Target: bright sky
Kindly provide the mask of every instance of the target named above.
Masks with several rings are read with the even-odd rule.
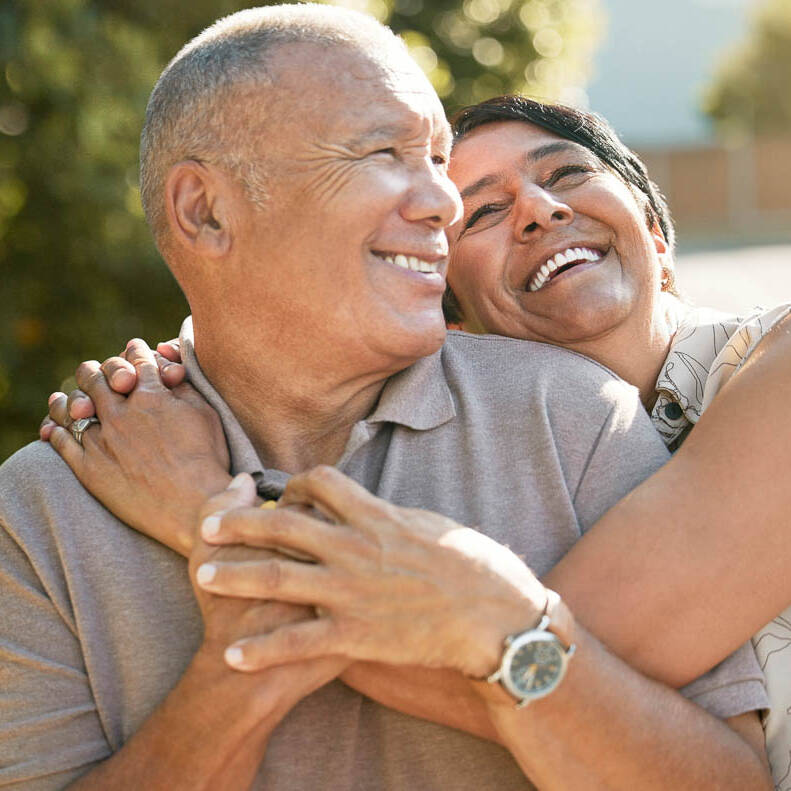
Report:
[[[607,117],[627,143],[637,147],[655,144],[679,144],[701,142],[707,138],[708,128],[698,109],[703,89],[717,61],[728,47],[741,40],[746,30],[747,9],[758,0],[663,0],[659,3],[646,0],[602,0],[609,19],[604,40],[595,61],[594,77],[588,88],[591,108]]]

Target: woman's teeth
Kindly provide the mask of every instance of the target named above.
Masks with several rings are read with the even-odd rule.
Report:
[[[556,254],[547,260],[529,282],[528,288],[532,292],[539,291],[551,278],[552,274],[561,268],[570,264],[599,261],[603,257],[602,253],[594,248],[570,248]]]
[[[420,259],[414,256],[407,256],[403,254],[398,254],[394,255],[381,256],[387,262],[393,264],[402,268],[417,272],[430,273],[437,273],[439,264],[437,262],[431,263]]]

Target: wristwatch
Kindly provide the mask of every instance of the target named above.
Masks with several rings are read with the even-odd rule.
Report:
[[[517,702],[515,707],[520,708],[553,692],[561,682],[576,648],[572,641],[573,618],[556,592],[547,589],[547,606],[537,627],[507,637],[499,668],[486,679],[490,684],[499,683]]]

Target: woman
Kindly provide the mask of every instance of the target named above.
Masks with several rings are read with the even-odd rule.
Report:
[[[454,120],[455,143],[450,172],[464,199],[464,216],[450,231],[452,250],[445,314],[461,329],[553,343],[597,359],[640,389],[642,401],[670,451],[678,448],[720,389],[777,323],[788,325],[789,304],[766,311],[757,309],[743,319],[685,305],[678,297],[673,266],[674,231],[667,206],[637,157],[627,150],[603,119],[568,108],[541,104],[523,98],[505,96],[464,109]],[[788,746],[791,742],[791,683],[786,648],[791,609],[759,632],[754,641],[774,705],[765,723],[768,747],[777,780],[789,773]]]
[[[604,153],[591,146],[568,146],[563,140],[579,140],[579,129],[572,124],[550,131],[538,119],[525,126],[526,117],[514,117],[521,129],[537,136],[529,149],[519,145],[521,136],[498,122],[494,141],[487,138],[479,150],[471,147],[489,128],[460,138],[452,170],[465,198],[465,216],[450,235],[456,243],[449,280],[457,297],[463,328],[478,331],[500,331],[510,335],[560,343],[598,358],[638,386],[647,404],[651,399],[651,389],[683,312],[681,304],[665,297],[672,283],[672,231],[660,200],[634,158],[622,161],[624,150],[597,128],[591,136]],[[715,663],[790,598],[781,590],[761,601],[731,608],[732,621],[707,635],[706,645],[690,644],[687,622],[695,627],[717,609],[710,596],[720,569],[731,564],[733,556],[711,557],[710,534],[693,533],[702,543],[694,552],[677,551],[691,545],[692,531],[680,520],[668,528],[669,556],[685,561],[659,571],[651,563],[668,555],[646,553],[631,564],[640,580],[666,578],[668,590],[685,592],[696,586],[710,595],[693,599],[700,607],[665,607],[665,626],[690,658],[680,684]],[[631,509],[638,520],[656,512],[655,490],[689,492],[681,484],[699,471],[693,463],[697,454],[707,460],[702,479],[718,470],[715,461],[733,445],[710,430],[686,451],[620,507]],[[483,162],[483,154],[516,148],[520,159],[539,166],[529,178],[518,172],[516,181],[524,182],[526,198],[539,201],[516,201],[519,190],[501,191],[494,200],[470,204],[494,187],[503,188],[485,171],[470,179],[463,166],[465,151],[478,151],[470,159]],[[596,529],[562,564],[570,565],[591,554],[598,557],[587,566],[599,569],[603,585],[609,581],[616,595],[642,597],[645,591],[612,573],[632,537]],[[477,261],[486,261],[473,243],[488,238],[487,232],[505,227],[501,218],[516,216],[516,209],[529,211],[514,227],[519,236],[518,246],[507,237],[492,240],[495,266],[478,270],[483,285],[471,286]],[[757,378],[745,377],[746,383],[726,399],[732,408],[751,396]],[[65,399],[59,395],[52,403],[53,417],[65,423]],[[650,670],[662,657],[643,657],[643,668]],[[606,612],[598,613],[599,624],[589,623],[606,631]],[[702,575],[699,558],[706,558],[709,564]],[[582,596],[591,575],[579,582]],[[74,402],[73,417],[86,405]],[[509,116],[496,116],[480,126],[491,124]],[[771,347],[763,358],[773,365]],[[725,538],[738,541],[739,536],[725,531]],[[743,580],[745,568],[740,568],[736,579]],[[499,325],[491,317],[501,315]],[[499,166],[496,175],[508,170]],[[549,232],[558,238],[547,241]]]
[[[789,304],[767,311],[757,310],[743,319],[706,310],[694,310],[678,298],[673,259],[674,231],[667,205],[638,158],[622,144],[603,119],[571,108],[540,104],[521,97],[505,96],[464,109],[454,121],[455,142],[450,172],[464,199],[464,216],[450,231],[452,246],[445,314],[458,328],[556,344],[596,359],[639,388],[644,405],[671,451],[679,446],[715,394],[764,335],[789,312]],[[558,148],[558,136],[568,141]]]

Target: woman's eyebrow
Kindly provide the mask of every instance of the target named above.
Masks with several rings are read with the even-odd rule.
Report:
[[[508,175],[504,172],[497,172],[499,173],[488,174],[480,178],[459,192],[462,199],[467,198],[486,188],[506,181]]]
[[[588,151],[583,146],[569,141],[559,141],[540,146],[527,153],[526,160],[530,162],[536,162],[543,158],[562,151],[578,151],[581,149]]]
[[[569,151],[589,153],[585,147],[570,141],[557,141],[540,146],[524,154],[522,161],[527,164],[537,162],[544,158],[560,152]],[[468,198],[485,188],[507,181],[507,174],[503,171],[485,175],[460,191],[462,199]]]

